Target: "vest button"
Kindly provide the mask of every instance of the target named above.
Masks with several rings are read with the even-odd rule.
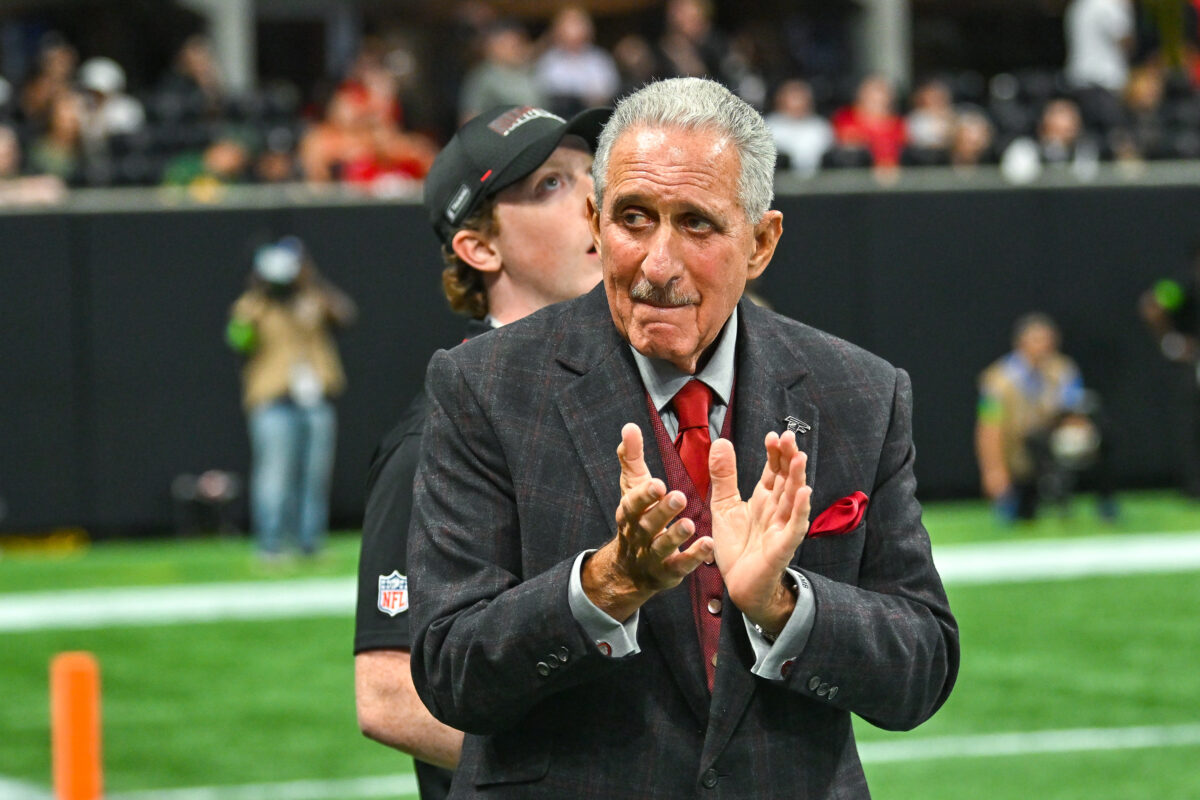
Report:
[[[714,668],[717,666],[718,657],[716,653],[715,652],[711,659],[711,662]]]
[[[718,782],[718,775],[715,769],[710,768],[704,772],[701,781],[703,786],[710,789],[715,787]]]
[[[722,601],[718,598],[711,598],[707,604],[707,610],[714,615],[719,615],[722,609]]]

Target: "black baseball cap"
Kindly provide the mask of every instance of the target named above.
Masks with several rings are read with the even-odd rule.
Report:
[[[546,110],[530,106],[511,105],[494,108],[476,117],[461,127],[436,158],[425,180],[424,204],[431,223],[442,241],[448,244],[463,221],[486,199],[530,174],[548,158],[567,134],[580,136],[593,151],[603,127],[613,110],[609,108],[588,109],[567,120]]]

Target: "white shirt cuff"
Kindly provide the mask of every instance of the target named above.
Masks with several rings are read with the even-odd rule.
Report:
[[[569,602],[572,615],[603,654],[614,658],[640,653],[640,648],[637,643],[637,631],[640,612],[636,612],[624,623],[619,622],[597,607],[587,596],[582,586],[581,573],[583,559],[596,550],[587,550],[578,555],[573,565],[569,585]]]
[[[790,568],[786,571],[794,579],[797,590],[796,606],[784,628],[772,644],[743,614],[743,618],[756,659],[751,670],[754,674],[769,680],[783,680],[790,669],[793,661],[800,655],[811,633],[815,615],[815,603],[810,582],[799,572]]]

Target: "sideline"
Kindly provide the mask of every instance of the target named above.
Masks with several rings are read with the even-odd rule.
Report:
[[[55,629],[73,629],[210,622],[225,620],[265,620],[287,618],[343,617],[353,614],[356,595],[356,578],[350,577],[95,589],[69,589],[0,595],[0,633]],[[1088,538],[991,542],[941,546],[935,551],[935,562],[946,584],[974,584],[1064,580],[1096,576],[1175,572],[1200,570],[1200,532],[1104,535]]]
[[[1200,723],[1168,726],[1144,726],[1121,728],[1092,728],[899,739],[891,741],[857,743],[861,759],[866,765],[958,758],[976,758],[1037,755],[1118,750],[1200,746]],[[335,798],[416,797],[417,785],[413,774],[333,780],[312,780],[110,793],[107,800],[328,800]],[[15,794],[0,794],[8,800],[51,800],[50,793],[35,787],[0,779],[0,792],[12,785],[21,791]]]

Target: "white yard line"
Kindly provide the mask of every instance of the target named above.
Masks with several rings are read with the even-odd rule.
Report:
[[[863,761],[869,763],[884,763],[971,757],[987,757],[1155,748],[1200,745],[1200,723],[1169,726],[1149,726],[1118,728],[1095,728],[899,739],[895,741],[858,743],[858,750]]]
[[[50,629],[84,629],[101,627],[352,615],[356,594],[354,577],[97,589],[69,589],[0,595],[0,633]],[[935,550],[935,561],[946,584],[1003,583],[1082,578],[1091,576],[1173,572],[1200,570],[1200,532],[1128,534],[1057,540],[1016,540],[997,542],[941,546]]]
[[[213,786],[175,789],[153,790],[106,794],[106,800],[329,800],[333,798],[359,798],[417,796],[417,781],[411,773],[391,776],[332,780],[306,780],[277,783],[262,783],[228,786]]]
[[[877,764],[961,758],[976,758],[1092,752],[1131,749],[1200,746],[1200,723],[1168,726],[1146,726],[1102,729],[1094,728],[898,739],[894,741],[858,743],[858,749],[864,764]],[[415,777],[409,773],[390,776],[326,780],[311,780],[107,793],[107,800],[321,800],[408,796],[416,796],[417,788]],[[51,800],[48,792],[23,783],[0,779],[0,797],[4,800]]]

